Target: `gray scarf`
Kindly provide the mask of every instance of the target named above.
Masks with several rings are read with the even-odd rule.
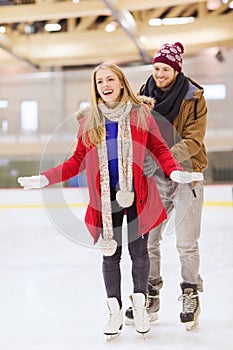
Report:
[[[134,200],[134,192],[132,191],[133,181],[133,173],[132,169],[133,159],[133,151],[130,121],[130,112],[132,108],[132,104],[128,102],[126,103],[119,103],[115,108],[111,109],[102,103],[98,105],[99,108],[104,117],[110,120],[118,123],[118,136],[117,140],[118,148],[119,188],[119,190],[116,195],[116,199],[119,205],[124,208],[131,206]],[[101,202],[102,207],[101,211],[102,215],[103,229],[103,235],[102,250],[105,255],[114,255],[117,245],[113,238],[112,211],[111,208],[110,185],[109,177],[108,160],[106,137],[106,131],[102,142],[97,146],[100,174]]]

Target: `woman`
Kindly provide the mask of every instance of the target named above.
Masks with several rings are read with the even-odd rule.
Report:
[[[176,162],[162,138],[148,107],[135,96],[130,87],[127,79],[121,69],[117,65],[104,63],[94,70],[92,76],[92,103],[90,109],[77,115],[80,124],[77,147],[73,154],[68,160],[54,168],[49,169],[38,176],[18,178],[19,183],[26,189],[38,188],[64,181],[76,175],[86,167],[86,172],[90,199],[85,218],[86,224],[96,244],[101,234],[102,238],[103,262],[103,276],[106,288],[107,300],[110,316],[109,320],[104,330],[104,334],[111,336],[118,333],[122,327],[123,319],[121,292],[121,281],[120,262],[122,250],[122,229],[123,215],[127,214],[128,242],[128,248],[132,263],[133,292],[130,298],[132,303],[136,330],[142,334],[148,332],[150,328],[146,308],[146,297],[149,268],[149,261],[147,248],[148,232],[166,218],[166,214],[156,187],[153,177],[147,178],[143,173],[143,167],[145,156],[148,151],[157,159],[165,173],[177,182],[191,182],[197,174],[184,172],[181,166]]]

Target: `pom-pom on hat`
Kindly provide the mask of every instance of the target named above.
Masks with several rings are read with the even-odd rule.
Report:
[[[184,51],[184,47],[183,46],[180,42],[176,42],[175,44],[171,44],[167,43],[162,46],[156,53],[154,57],[153,56],[152,64],[159,62],[166,64],[170,66],[176,70],[176,71],[181,72],[182,68],[182,55]]]

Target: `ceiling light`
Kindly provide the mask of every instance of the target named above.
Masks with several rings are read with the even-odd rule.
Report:
[[[6,28],[4,26],[0,26],[0,34],[4,34],[6,32]]]
[[[140,36],[140,40],[142,43],[146,43],[147,41],[147,40],[146,36]]]
[[[178,17],[176,18],[164,18],[162,21],[163,24],[166,25],[179,25],[191,23],[194,21],[194,17]]]
[[[158,18],[153,18],[151,19],[150,19],[148,23],[149,23],[150,26],[157,26],[162,25],[162,19]]]
[[[152,26],[167,25],[177,25],[188,24],[194,22],[194,17],[177,17],[175,18],[164,18],[162,19],[158,18],[154,18],[150,19],[148,23]]]
[[[211,11],[213,11],[217,9],[221,6],[222,2],[221,0],[208,0],[207,3],[207,9]]]
[[[106,33],[107,32],[111,32],[115,31],[117,27],[117,23],[115,22],[111,22],[107,24],[105,28]]]
[[[45,30],[49,32],[58,31],[62,30],[61,29],[61,25],[58,23],[49,23],[45,25]]]

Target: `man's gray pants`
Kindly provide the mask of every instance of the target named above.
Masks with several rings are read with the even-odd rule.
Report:
[[[174,182],[169,178],[155,174],[154,177],[164,205],[167,212],[168,218],[164,222],[154,229],[150,231],[149,236],[148,244],[150,264],[149,282],[154,286],[158,285],[159,290],[162,286],[162,279],[160,270],[161,264],[160,243],[164,229],[174,209],[174,222],[175,224],[174,231],[176,235],[176,246],[179,256],[181,268],[181,275],[182,279],[181,284],[184,282],[197,285],[198,291],[203,291],[203,281],[199,273],[200,262],[200,258],[198,241],[200,237],[202,212],[203,206],[203,193],[204,187],[203,182],[198,182],[194,187],[190,184],[179,184]]]

